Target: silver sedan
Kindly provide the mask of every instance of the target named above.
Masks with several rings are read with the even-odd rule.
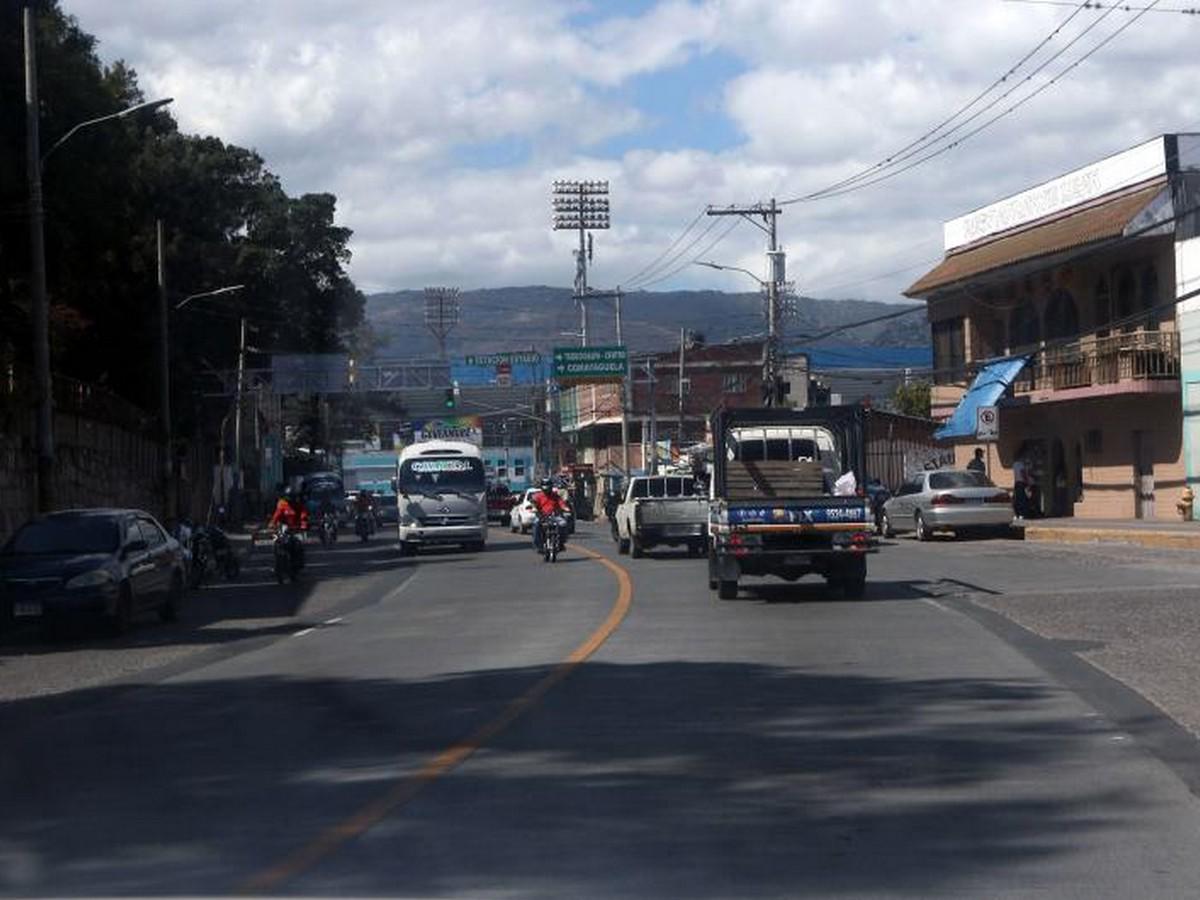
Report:
[[[919,540],[928,540],[934,531],[949,530],[959,533],[972,530],[1007,533],[1011,530],[1013,518],[1011,493],[994,485],[982,472],[944,469],[918,473],[910,478],[883,507],[882,528],[885,537],[911,529]]]

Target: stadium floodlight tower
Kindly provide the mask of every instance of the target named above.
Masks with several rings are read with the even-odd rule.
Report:
[[[425,300],[424,318],[426,327],[434,336],[438,342],[439,358],[443,362],[447,361],[446,342],[447,335],[458,325],[460,318],[459,288],[441,287],[427,287],[424,292]]]
[[[587,267],[592,258],[592,241],[590,232],[596,230],[606,230],[610,228],[609,186],[607,181],[555,180],[553,184],[553,230],[578,230],[579,246],[574,253],[576,257],[576,273],[574,285],[574,299],[580,309],[581,318],[580,339],[582,346],[588,346]]]

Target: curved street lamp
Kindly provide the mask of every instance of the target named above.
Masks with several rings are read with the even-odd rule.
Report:
[[[51,154],[74,135],[85,128],[105,122],[126,117],[136,112],[156,110],[173,102],[173,98],[168,97],[136,104],[114,113],[84,121],[77,124],[70,129],[61,137],[40,157],[40,161],[43,166]]]
[[[26,121],[26,163],[30,211],[31,272],[31,317],[35,382],[38,402],[36,421],[37,474],[34,512],[46,512],[54,507],[53,481],[54,473],[53,406],[49,341],[49,319],[44,238],[44,213],[42,191],[42,169],[46,159],[72,136],[85,128],[147,109],[156,109],[173,101],[169,98],[140,103],[115,113],[80,122],[58,139],[44,156],[40,151],[40,110],[38,96],[34,10],[31,4],[22,9]]]
[[[718,270],[724,270],[741,272],[751,278],[760,285],[764,291],[767,287],[767,282],[755,275],[749,270],[735,266],[724,265],[709,261],[701,261],[697,260],[694,264]]]

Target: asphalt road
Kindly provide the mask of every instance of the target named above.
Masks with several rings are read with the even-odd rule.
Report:
[[[1200,893],[1200,806],[1195,795],[1200,773],[1188,656],[1200,633],[1191,605],[1199,561],[1188,557],[998,542],[891,543],[874,559],[866,601],[830,600],[820,582],[762,584],[725,603],[706,591],[704,563],[675,554],[618,560],[603,532],[585,527],[562,562],[550,567],[503,532],[481,556],[446,553],[402,561],[383,543],[313,551],[304,584],[278,587],[258,558],[240,582],[194,592],[178,625],[142,624],[121,642],[85,635],[48,645],[23,634],[0,640],[0,892],[40,896],[265,893],[464,897],[1192,897]]]

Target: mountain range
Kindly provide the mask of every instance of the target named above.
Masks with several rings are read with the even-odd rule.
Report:
[[[570,289],[545,286],[472,289],[459,293],[459,319],[446,338],[449,357],[530,349],[548,350],[551,346],[576,343],[581,320]],[[727,293],[716,291],[644,291],[625,294],[622,303],[624,341],[632,351],[664,350],[678,345],[681,327],[695,333],[710,344],[753,337],[765,332],[763,295],[756,293]],[[926,347],[930,344],[929,327],[921,306],[920,311],[828,334],[836,329],[906,310],[909,306],[858,300],[832,300],[792,297],[782,332],[788,346],[835,347]],[[437,354],[438,343],[426,326],[424,291],[405,290],[368,295],[366,315],[381,357],[419,357]],[[595,298],[589,301],[589,343],[596,345],[616,343],[613,301]]]

